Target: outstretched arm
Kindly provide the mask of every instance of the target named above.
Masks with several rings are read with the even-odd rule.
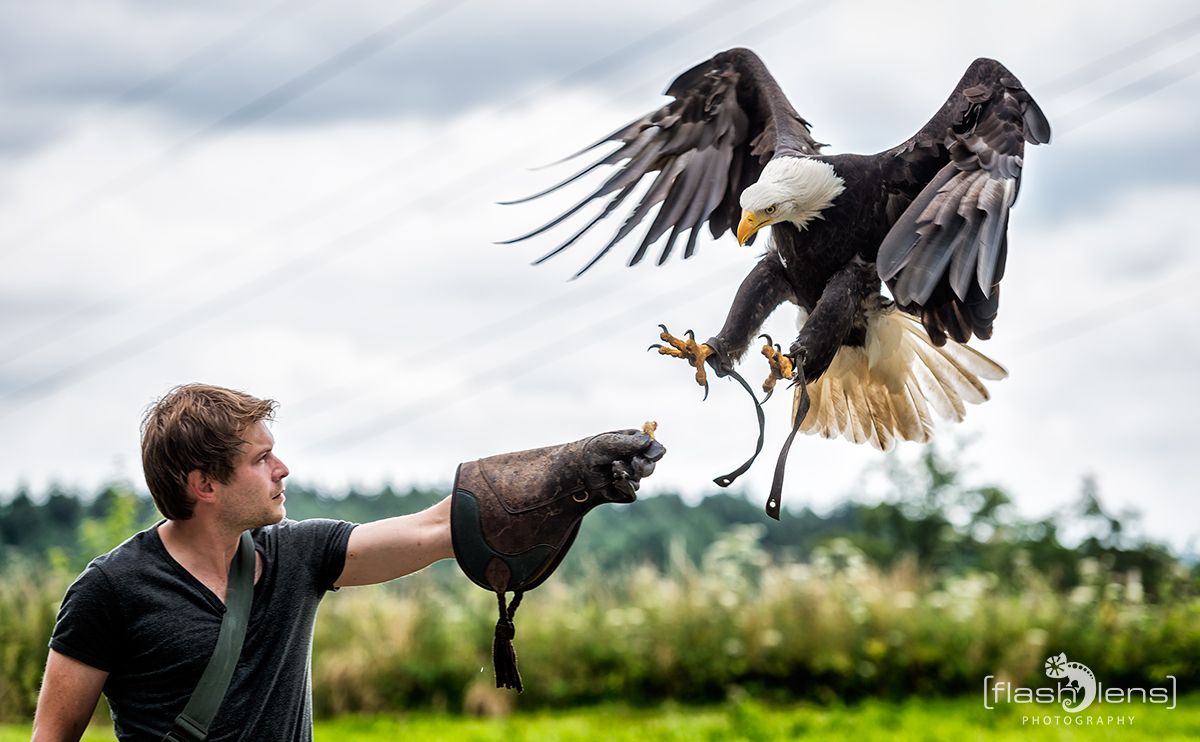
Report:
[[[47,742],[76,741],[80,739],[95,709],[108,675],[106,671],[97,669],[51,649],[49,653],[46,669],[36,709],[32,735],[32,742]]]
[[[381,583],[415,572],[441,559],[455,557],[451,529],[451,498],[447,497],[434,506],[415,514],[395,517],[360,525],[351,532],[343,571],[333,585],[339,587]],[[666,450],[647,433],[630,430],[596,436],[577,443],[584,444],[596,439],[596,446],[584,452],[568,455],[548,472],[521,466],[518,453],[489,459],[509,458],[513,460],[492,472],[498,482],[513,477],[524,482],[544,480],[551,486],[578,479],[591,491],[611,491],[609,499],[632,501],[641,478],[649,476]],[[556,448],[571,452],[575,450],[572,444]]]
[[[450,530],[450,498],[448,497],[422,512],[380,520],[360,525],[351,532],[343,571],[334,584],[338,587],[381,583],[415,572],[439,560],[453,557]]]

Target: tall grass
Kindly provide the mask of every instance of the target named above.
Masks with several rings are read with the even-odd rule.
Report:
[[[691,703],[749,696],[768,701],[898,698],[916,695],[978,693],[987,674],[1031,686],[1044,684],[1042,662],[1059,651],[1090,666],[1103,683],[1114,686],[1161,685],[1165,674],[1177,675],[1180,689],[1194,688],[1200,674],[1200,600],[1182,595],[1148,604],[1136,574],[1116,574],[1090,563],[1085,584],[1068,593],[1056,592],[1038,571],[1025,565],[1005,581],[1018,589],[1000,590],[998,578],[985,572],[954,576],[925,573],[909,560],[884,570],[872,566],[847,542],[833,542],[804,563],[775,562],[759,548],[759,527],[734,528],[695,562],[676,549],[668,569],[638,567],[616,575],[589,569],[584,579],[553,578],[526,597],[516,617],[516,647],[527,690],[515,701],[523,707],[558,707],[602,701],[643,705],[670,699]],[[491,691],[491,641],[496,615],[496,598],[460,577],[446,580],[425,572],[386,586],[346,589],[325,599],[317,623],[313,667],[315,711],[321,716],[421,708],[448,710],[512,704],[514,696]],[[31,716],[57,605],[69,579],[59,572],[14,569],[0,576],[0,720],[23,721]]]
[[[70,580],[59,571],[18,564],[10,566],[0,577],[0,721],[20,721],[32,718],[48,651],[47,646],[56,617],[59,602]]]
[[[922,574],[910,561],[881,572],[843,541],[817,552],[809,564],[774,563],[757,547],[758,531],[748,526],[716,542],[697,565],[678,555],[666,573],[647,567],[570,582],[552,579],[525,599],[517,616],[516,646],[526,687],[521,706],[560,706],[615,700],[638,704],[670,699],[693,702],[718,700],[740,690],[771,700],[811,699],[822,700],[977,692],[987,674],[1029,685],[1042,685],[1044,659],[1059,652],[1090,666],[1103,683],[1115,685],[1162,685],[1165,674],[1177,675],[1180,688],[1194,687],[1200,661],[1200,600],[1179,598],[1168,604],[1146,604],[1136,574],[1111,574],[1091,564],[1086,585],[1066,594],[1054,592],[1037,572],[1027,567],[1019,577],[1020,591],[999,592],[995,576],[981,573],[955,577]],[[439,588],[419,575],[395,586],[350,590],[326,600],[317,628],[314,668],[316,711],[324,715],[427,705],[457,709],[468,690],[491,681],[490,650],[496,607],[494,596],[465,582]]]

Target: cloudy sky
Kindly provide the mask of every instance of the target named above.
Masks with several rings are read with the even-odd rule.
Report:
[[[0,493],[58,483],[87,490],[114,478],[140,482],[138,424],[145,406],[177,383],[205,380],[280,400],[276,446],[298,480],[334,487],[446,483],[464,458],[558,442],[655,418],[670,452],[646,490],[673,489],[698,497],[751,452],[757,427],[747,397],[731,382],[716,383],[706,403],[684,364],[645,353],[659,323],[712,335],[758,251],[704,238],[694,259],[627,268],[616,253],[576,282],[568,280],[608,232],[536,268],[529,263],[557,243],[492,244],[542,223],[564,199],[503,208],[494,202],[529,194],[571,171],[564,166],[532,171],[663,103],[660,92],[676,74],[732,45],[756,49],[829,151],[878,152],[907,138],[936,110],[973,57],[997,57],[1022,79],[1056,127],[1052,145],[1027,150],[1024,185],[1010,228],[1009,261],[996,337],[982,347],[1012,374],[945,439],[967,438],[971,480],[1008,487],[1025,515],[1043,515],[1078,497],[1082,477],[1094,474],[1107,503],[1143,512],[1143,531],[1183,548],[1198,547],[1196,480],[1199,344],[1190,292],[1200,278],[1200,160],[1193,142],[1200,122],[1200,15],[1185,2],[1010,2],[1003,8],[954,2],[604,2],[442,0],[426,3],[62,2],[0,3],[0,407]],[[786,501],[824,509],[863,490],[864,475],[885,457],[843,441],[803,438],[793,447]],[[788,424],[786,394],[769,404],[766,448],[744,486],[764,493]],[[783,309],[766,326],[780,338],[795,332],[792,311]],[[753,380],[765,372],[752,358],[742,369]],[[911,459],[919,450],[907,443],[891,455]]]

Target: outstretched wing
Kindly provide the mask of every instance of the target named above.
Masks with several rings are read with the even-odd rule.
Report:
[[[939,113],[911,139],[888,153],[894,157],[890,170],[894,223],[878,250],[877,267],[901,309],[920,318],[932,340],[940,346],[948,336],[965,343],[974,335],[983,339],[990,337],[999,302],[999,283],[1003,273],[1007,248],[1006,235],[1009,212],[1019,191],[1024,143],[1049,143],[1051,129],[1043,113],[1015,76],[995,60],[980,59],[973,62]]]
[[[748,49],[735,48],[721,53],[678,76],[664,93],[675,99],[655,111],[628,124],[571,157],[584,153],[611,141],[622,146],[557,185],[532,196],[508,203],[520,203],[554,192],[599,167],[620,165],[601,186],[551,222],[503,244],[526,240],[564,222],[591,202],[609,198],[599,214],[536,263],[542,262],[568,248],[600,221],[617,211],[647,174],[658,174],[608,243],[575,275],[581,275],[635,229],[656,205],[662,205],[628,264],[640,263],[651,245],[671,230],[657,260],[660,265],[668,258],[679,235],[690,230],[683,257],[692,256],[701,225],[707,222],[714,237],[736,228],[740,216],[739,199],[742,190],[757,180],[764,165],[777,153],[816,155],[821,146],[810,137],[808,123],[794,110],[760,59]]]

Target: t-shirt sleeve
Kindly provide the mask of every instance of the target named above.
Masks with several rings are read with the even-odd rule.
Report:
[[[357,524],[345,521],[315,518],[297,522],[296,531],[303,548],[310,557],[317,588],[322,591],[335,590],[334,583],[340,576],[344,568],[350,534]]]
[[[49,646],[55,651],[106,672],[112,672],[122,651],[122,621],[120,613],[120,600],[106,574],[93,561],[77,578],[68,589],[61,604]]]

